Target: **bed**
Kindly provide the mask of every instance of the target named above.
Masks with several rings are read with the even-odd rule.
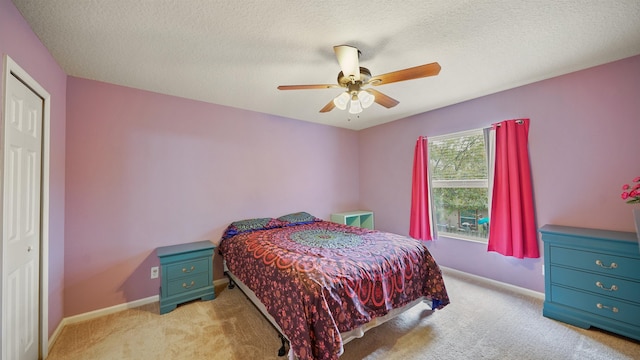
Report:
[[[299,212],[275,218],[248,219],[231,223],[223,234],[219,247],[225,263],[225,270],[233,283],[237,283],[247,295],[290,343],[289,357],[301,359],[337,359],[343,352],[343,345],[352,338],[361,336],[368,327],[377,325],[421,302],[427,302],[433,310],[445,308],[449,300],[439,267],[423,243],[400,235],[355,227],[324,221],[305,212]]]

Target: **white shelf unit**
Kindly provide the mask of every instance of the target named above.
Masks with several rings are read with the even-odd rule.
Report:
[[[345,212],[331,214],[331,221],[342,224],[370,229],[374,230],[374,217],[372,211],[360,210],[355,211]]]

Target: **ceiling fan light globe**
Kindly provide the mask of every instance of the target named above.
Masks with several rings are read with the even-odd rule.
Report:
[[[358,98],[356,96],[354,100],[353,98],[350,103],[349,112],[349,113],[354,114],[358,114],[362,112],[363,110],[360,102]]]
[[[334,104],[337,108],[341,110],[345,110],[349,102],[350,98],[349,94],[347,92],[343,92],[333,100]]]
[[[372,105],[375,100],[375,97],[366,91],[363,90],[358,93],[358,97],[360,100],[362,107],[363,108],[367,108]]]

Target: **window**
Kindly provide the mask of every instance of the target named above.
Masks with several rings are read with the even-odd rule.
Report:
[[[435,225],[434,230],[437,236],[442,235],[476,241],[487,242],[489,222],[488,179],[488,165],[484,134],[482,129],[428,138],[429,170],[431,185],[433,217]]]

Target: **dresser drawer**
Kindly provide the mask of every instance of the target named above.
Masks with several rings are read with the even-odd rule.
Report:
[[[167,266],[167,272],[166,276],[169,281],[186,276],[195,275],[195,274],[204,273],[208,272],[210,258],[201,258],[196,260],[184,261],[173,264]]]
[[[635,305],[609,297],[592,294],[566,288],[559,286],[551,286],[552,290],[551,301],[555,303],[561,304],[585,311],[594,314],[618,321],[627,323],[636,326],[640,323],[640,305]]]
[[[580,271],[556,266],[552,266],[550,276],[552,284],[558,284],[576,288],[595,293],[633,302],[640,302],[640,283],[593,273],[588,273]]]
[[[171,296],[179,294],[198,289],[204,287],[212,285],[212,283],[209,279],[209,275],[205,271],[205,273],[196,274],[191,276],[181,278],[180,279],[168,282],[167,296]]]
[[[570,249],[562,247],[551,246],[549,255],[551,265],[557,264],[567,266],[614,276],[626,277],[630,279],[640,280],[640,274],[638,270],[640,267],[640,259],[617,256],[587,251]]]

